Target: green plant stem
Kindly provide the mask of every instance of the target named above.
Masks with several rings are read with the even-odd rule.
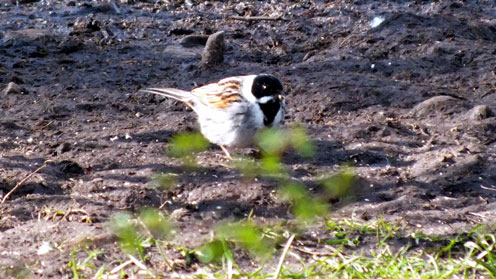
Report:
[[[71,255],[72,259],[72,263],[73,279],[79,279],[79,277],[77,269],[77,262],[76,258],[75,251],[72,251]]]
[[[223,238],[222,243],[224,252],[224,256],[227,262],[227,279],[232,279],[233,273],[233,257],[231,252],[229,246],[225,240]]]
[[[105,270],[105,266],[101,266],[96,273],[93,278],[94,279],[101,279],[103,274],[104,274]]]
[[[153,235],[148,228],[143,222],[140,218],[139,223],[142,227],[153,240],[163,260],[170,269],[173,270],[173,266],[172,265],[168,260],[161,246],[160,245],[160,241],[153,238]]]
[[[155,240],[155,243],[158,249],[160,254],[161,254],[163,260],[171,270],[173,270],[173,266],[172,265],[168,260],[160,244],[160,241]]]
[[[292,234],[288,239],[286,243],[283,251],[279,260],[279,262],[274,275],[273,278],[274,279],[278,279],[283,265],[288,252],[293,241],[295,237],[295,234]]]

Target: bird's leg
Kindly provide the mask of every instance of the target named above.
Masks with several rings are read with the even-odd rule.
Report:
[[[225,147],[222,145],[220,145],[220,147],[224,152],[226,155],[228,159],[232,160],[232,158],[229,152],[226,147]]]

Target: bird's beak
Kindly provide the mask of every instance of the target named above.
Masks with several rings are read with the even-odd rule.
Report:
[[[278,95],[278,99],[281,101],[284,100],[284,96],[282,95]]]

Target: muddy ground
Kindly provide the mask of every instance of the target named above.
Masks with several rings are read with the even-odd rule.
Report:
[[[335,172],[344,164],[353,164],[359,178],[351,199],[333,201],[333,217],[363,220],[385,219],[403,224],[409,230],[435,235],[448,235],[468,229],[479,223],[492,224],[496,213],[496,6],[493,1],[274,1],[152,1],[124,0],[112,2],[60,0],[2,1],[0,8],[0,190],[0,198],[49,159],[48,165],[28,179],[0,207],[0,265],[12,275],[17,268],[28,266],[33,277],[60,278],[72,274],[67,266],[70,252],[86,239],[107,252],[95,264],[115,267],[123,257],[108,232],[106,224],[110,217],[121,210],[135,212],[144,206],[159,207],[177,220],[176,245],[193,248],[209,238],[209,229],[220,220],[245,218],[252,209],[256,220],[266,223],[292,218],[288,208],[274,194],[276,184],[263,180],[242,180],[238,171],[227,167],[220,148],[213,147],[199,155],[200,169],[181,178],[171,194],[157,190],[152,181],[154,174],[165,172],[182,173],[181,162],[164,155],[167,143],[175,134],[196,129],[194,114],[179,102],[136,92],[141,88],[152,86],[176,87],[186,89],[228,76],[266,72],[280,77],[287,90],[289,122],[302,122],[319,150],[310,161],[288,153],[284,159],[294,178],[309,183],[316,177]],[[206,35],[225,30],[227,47],[224,65],[210,69],[199,67],[203,41],[183,41],[188,34]],[[274,20],[243,21],[233,16],[264,16]],[[46,241],[54,248],[49,253],[38,255],[39,248]],[[172,260],[181,258],[172,247],[167,253]],[[241,266],[251,266],[251,261],[245,257],[237,260]],[[316,229],[321,239],[326,237],[324,229]],[[190,266],[176,272],[193,272]]]

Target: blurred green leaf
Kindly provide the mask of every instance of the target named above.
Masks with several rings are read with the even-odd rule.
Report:
[[[310,221],[320,216],[325,216],[328,212],[328,207],[326,203],[320,200],[316,199],[304,198],[306,199],[297,200],[293,206],[293,211],[297,219],[301,221]]]
[[[169,236],[172,229],[172,225],[161,213],[156,210],[150,208],[146,208],[141,211],[140,215],[140,219],[148,231],[152,234],[154,238],[159,239],[163,239]]]
[[[315,152],[315,146],[309,138],[305,129],[302,125],[297,124],[292,127],[289,132],[289,139],[293,148],[302,156],[306,158],[310,158],[314,156]]]
[[[298,184],[289,184],[282,187],[279,193],[283,199],[290,202],[294,202],[305,198],[309,195],[308,194],[306,190],[302,185]]]
[[[234,162],[234,167],[240,171],[246,178],[251,179],[257,176],[259,173],[258,167],[256,163],[253,159],[245,158],[237,158]]]
[[[275,243],[271,240],[264,237],[263,230],[251,223],[245,222],[246,223],[226,224],[222,225],[217,228],[217,233],[219,238],[238,244],[242,247],[247,250],[253,255],[259,258],[260,260],[265,261],[271,258],[275,248]]]
[[[257,144],[264,153],[270,156],[280,156],[290,145],[302,156],[307,158],[312,157],[315,153],[315,147],[308,136],[304,127],[300,124],[297,124],[288,129],[271,128],[265,129],[258,133],[255,139]]]
[[[245,178],[251,179],[257,176],[266,176],[281,175],[287,173],[287,172],[283,165],[280,161],[280,157],[276,155],[272,155],[266,154],[257,162],[253,160],[249,159],[238,159],[235,163],[235,167],[243,174]]]
[[[285,133],[283,130],[276,128],[269,128],[261,130],[255,137],[255,141],[260,148],[264,154],[275,155],[280,155],[284,151],[288,144],[287,138]]]
[[[284,172],[285,170],[283,166],[280,161],[280,157],[275,155],[267,155],[262,158],[260,168],[264,175],[265,174],[280,174]]]
[[[195,154],[205,150],[208,148],[209,144],[208,140],[205,139],[201,133],[193,132],[185,133],[179,134],[173,137],[170,142],[169,149],[169,154],[173,157],[184,158]]]
[[[175,186],[177,179],[177,175],[172,173],[163,173],[155,176],[153,178],[154,183],[157,185],[157,189],[164,191],[172,190]]]
[[[351,194],[350,191],[351,187],[355,180],[355,175],[352,168],[346,167],[341,169],[339,173],[329,177],[322,179],[321,182],[324,186],[325,190],[327,194],[334,198],[339,197],[343,197]]]
[[[325,216],[328,211],[328,206],[323,200],[312,198],[303,185],[299,184],[292,183],[282,187],[280,191],[280,194],[283,199],[291,202],[292,206],[292,211],[296,218],[301,221],[310,221],[319,216]]]
[[[217,262],[221,260],[225,253],[224,245],[223,245],[222,241],[217,239],[206,244],[194,252],[194,253],[200,262],[204,263],[208,263]]]
[[[111,228],[112,232],[116,235],[119,240],[121,247],[125,252],[133,254],[137,253],[142,254],[143,245],[143,238],[140,236],[139,231],[132,217],[129,213],[118,213],[112,218],[111,223]]]

